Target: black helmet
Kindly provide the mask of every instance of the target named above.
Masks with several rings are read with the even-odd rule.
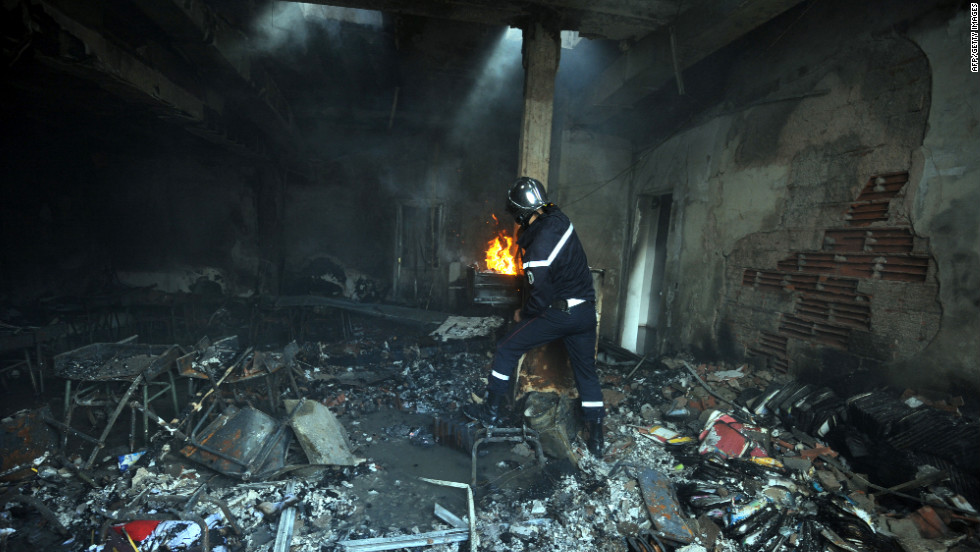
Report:
[[[517,179],[509,191],[506,206],[507,210],[522,227],[527,225],[531,217],[538,209],[549,205],[543,184],[536,179],[524,176]]]

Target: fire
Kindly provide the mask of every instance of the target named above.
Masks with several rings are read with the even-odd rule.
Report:
[[[515,259],[517,251],[517,245],[515,240],[503,230],[499,232],[498,236],[489,242],[486,254],[486,262],[488,270],[497,273],[514,275],[518,274],[518,266]]]

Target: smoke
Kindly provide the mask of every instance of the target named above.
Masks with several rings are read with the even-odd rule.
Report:
[[[472,76],[455,96],[445,96],[447,116],[442,130],[436,130],[422,142],[416,137],[397,144],[401,152],[415,151],[415,158],[402,156],[402,162],[395,166],[389,163],[379,163],[378,176],[383,190],[394,197],[417,204],[456,204],[471,197],[474,190],[489,184],[461,181],[473,166],[485,167],[513,163],[517,156],[517,144],[506,141],[516,137],[520,122],[520,108],[523,95],[523,76],[521,52],[522,35],[519,29],[500,28],[500,34],[489,41],[483,55],[471,63]],[[498,182],[497,175],[483,168],[479,175],[488,182]],[[505,172],[504,183],[511,175],[512,169]],[[506,160],[500,163],[501,149]]]
[[[607,40],[591,39],[583,39],[575,33],[563,31],[561,58],[556,78],[556,108],[569,103],[577,105],[601,77],[605,69],[621,55],[616,42]]]
[[[469,142],[469,137],[478,132],[485,132],[485,127],[507,123],[498,119],[501,112],[512,113],[510,109],[500,109],[512,102],[519,102],[522,97],[522,35],[520,29],[504,29],[485,59],[476,75],[473,86],[460,105],[455,115],[448,138],[451,143]]]
[[[253,23],[254,36],[257,37],[253,45],[259,50],[269,53],[276,52],[287,46],[304,49],[315,27],[325,30],[331,38],[339,38],[340,24],[344,22],[379,28],[383,25],[383,15],[378,11],[291,2],[271,2],[266,10]]]

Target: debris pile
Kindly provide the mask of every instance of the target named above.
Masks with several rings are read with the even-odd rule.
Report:
[[[48,406],[12,414],[2,422],[4,508],[0,515],[0,543],[4,548],[78,551],[147,550],[298,551],[396,550],[415,546],[434,551],[746,551],[961,551],[979,548],[977,465],[980,423],[962,412],[963,400],[878,390],[842,397],[827,388],[795,381],[781,373],[724,363],[700,364],[686,357],[640,358],[604,346],[599,356],[606,406],[607,444],[603,458],[593,458],[576,437],[577,459],[546,457],[532,425],[489,431],[458,417],[458,408],[484,387],[493,350],[494,319],[452,319],[433,335],[351,317],[343,340],[291,342],[277,349],[259,351],[233,336],[166,351],[171,366],[152,366],[179,379],[166,394],[144,401],[119,398],[132,384],[100,387],[100,401],[81,402],[75,394],[55,397]],[[101,444],[79,436],[105,425],[113,414],[121,418]],[[120,358],[103,354],[83,372],[90,377]],[[150,430],[142,441],[134,433],[144,415]],[[66,422],[62,410],[66,396],[75,418]],[[519,401],[513,419],[521,421]]]

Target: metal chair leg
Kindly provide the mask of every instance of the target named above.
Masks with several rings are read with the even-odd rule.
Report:
[[[127,406],[129,399],[139,386],[143,384],[144,378],[141,373],[134,380],[124,395],[108,420],[105,428],[84,467],[86,470],[91,468],[99,451],[104,447],[106,439],[123,408]]]
[[[25,359],[24,362],[26,366],[35,394],[40,394],[38,383],[35,378],[32,364],[29,353],[27,349],[24,349],[24,355]]]
[[[171,397],[172,398],[175,416],[179,415],[180,411],[179,409],[178,402],[175,379],[171,370],[167,370],[167,374],[169,378],[170,383]]]

